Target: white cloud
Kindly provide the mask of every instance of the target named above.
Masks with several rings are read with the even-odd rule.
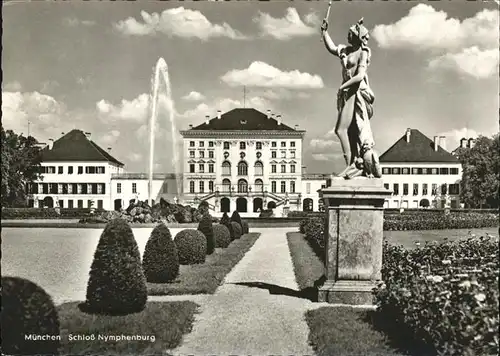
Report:
[[[475,16],[462,21],[454,18],[449,18],[445,11],[436,11],[431,5],[423,4],[418,4],[411,9],[408,14],[395,23],[387,25],[377,25],[371,32],[381,48],[406,48],[418,51],[425,49],[444,49],[449,50],[458,49],[475,45],[484,48],[498,47],[499,10],[489,10],[485,9],[479,12]]]
[[[238,86],[240,85],[262,87],[279,87],[291,89],[312,89],[323,88],[324,84],[320,76],[294,70],[290,71],[283,71],[266,63],[259,61],[254,61],[247,69],[239,70],[235,69],[228,72],[221,77],[222,81],[231,86]]]
[[[279,18],[275,18],[268,14],[260,12],[258,16],[254,18],[254,22],[257,23],[263,36],[272,37],[279,40],[288,40],[294,37],[317,35],[319,30],[317,25],[319,22],[318,16],[314,13],[310,13],[305,16],[305,22],[303,21],[295,8],[290,7],[286,11],[285,17]],[[305,23],[312,24],[309,26]]]
[[[451,152],[457,148],[460,144],[460,140],[463,138],[469,139],[470,138],[477,138],[480,134],[476,130],[464,128],[459,129],[455,129],[444,132],[437,134],[440,136],[445,136],[446,146],[447,151]]]
[[[130,153],[128,157],[129,159],[129,160],[137,162],[142,160],[143,156],[141,154],[135,153]]]
[[[75,17],[71,17],[69,18],[65,18],[63,21],[64,25],[71,27],[76,27],[81,25],[84,26],[91,26],[95,25],[95,21],[87,20],[81,20]]]
[[[312,139],[310,142],[310,147],[314,150],[322,151],[323,150],[329,150],[333,148],[338,148],[340,144],[338,140],[324,139],[320,138],[318,139]]]
[[[149,104],[150,102],[149,95],[144,93],[129,101],[130,100],[123,99],[119,105],[114,105],[103,99],[96,103],[97,111],[106,119],[123,120],[141,122],[145,120],[149,111]]]
[[[108,133],[107,133],[101,137],[100,141],[105,144],[108,145],[115,143],[120,136],[120,131],[116,130],[112,130]]]
[[[205,96],[200,93],[195,91],[191,91],[190,93],[182,97],[182,99],[189,101],[197,101],[204,100],[205,98]]]
[[[313,153],[312,156],[313,159],[319,161],[330,161],[335,160],[342,157],[342,153]]]
[[[441,69],[439,68],[449,69],[475,77],[479,79],[494,77],[498,78],[499,54],[498,48],[494,49],[481,51],[478,47],[469,47],[458,53],[448,53],[437,57],[429,61],[429,68],[434,69]]]
[[[14,82],[9,82],[4,85],[2,85],[2,91],[6,91],[15,92],[19,91],[23,88],[22,87],[19,81],[12,81]]]
[[[297,92],[282,88],[277,88],[273,89],[269,89],[259,93],[258,95],[264,98],[272,100],[282,100],[303,99],[311,98],[311,94],[304,92]]]
[[[226,23],[218,24],[213,24],[199,11],[187,9],[183,7],[179,7],[171,9],[165,10],[160,14],[156,13],[150,14],[144,11],[141,11],[142,22],[131,17],[115,24],[115,28],[120,32],[126,35],[142,36],[147,35],[153,35],[158,33],[162,33],[171,36],[175,36],[183,38],[197,38],[202,40],[206,40],[216,37],[225,37],[237,40],[247,39],[246,37]]]

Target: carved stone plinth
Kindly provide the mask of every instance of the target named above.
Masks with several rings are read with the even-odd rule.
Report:
[[[325,240],[326,244],[325,273],[327,281],[318,289],[319,301],[338,304],[361,305],[373,305],[373,299],[372,290],[381,278],[383,231],[383,212],[385,199],[391,195],[391,191],[385,188],[381,179],[360,177],[349,180],[338,178],[332,179],[331,186],[320,191],[320,196],[323,200],[326,212]]]

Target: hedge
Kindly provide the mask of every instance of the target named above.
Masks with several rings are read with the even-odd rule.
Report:
[[[378,319],[383,320],[383,327],[388,334],[412,344],[412,349],[428,354],[447,355],[496,355],[500,353],[498,336],[499,326],[499,243],[497,239],[473,238],[454,242],[428,243],[424,247],[413,250],[407,250],[399,246],[384,244],[382,278],[385,283],[379,286],[375,291]]]
[[[1,213],[1,219],[51,219],[78,218],[82,218],[90,216],[90,209],[86,208],[64,208],[60,209],[60,213],[57,212],[55,208],[2,208]],[[96,213],[101,210],[95,209]]]

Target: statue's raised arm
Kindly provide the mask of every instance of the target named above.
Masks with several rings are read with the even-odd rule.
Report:
[[[327,28],[328,30],[328,23],[327,19],[324,19],[321,28],[322,38],[325,45],[328,51],[336,56],[340,57],[339,52],[339,50],[340,46],[336,45],[333,41],[328,33]]]

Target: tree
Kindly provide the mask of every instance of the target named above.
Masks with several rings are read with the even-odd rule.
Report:
[[[26,137],[18,135],[11,130],[5,131],[3,125],[1,128],[1,156],[2,160],[1,167],[1,203],[3,207],[26,206],[27,190],[27,185],[32,183],[40,178],[41,156],[41,152],[39,147],[37,147],[38,141],[32,136]]]
[[[499,183],[498,178],[500,171],[500,141],[500,135],[497,134],[491,138],[480,136],[476,139],[475,145],[471,148],[462,148],[457,151],[457,155],[463,167],[463,173],[461,182],[460,197],[462,202],[465,203],[466,207],[479,208],[486,206],[493,208],[499,207]]]

